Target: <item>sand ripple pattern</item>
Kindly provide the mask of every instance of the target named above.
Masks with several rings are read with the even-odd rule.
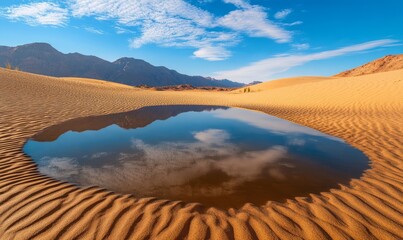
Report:
[[[168,92],[141,90],[117,84],[79,79],[60,79],[0,69],[0,239],[202,239],[403,239],[403,197],[402,193],[403,181],[402,167],[403,149],[403,70],[394,71],[357,77],[325,79],[321,81],[307,81],[302,84],[292,84],[273,89],[264,86],[255,86],[251,93]],[[371,169],[367,170],[360,179],[351,180],[350,184],[320,194],[302,198],[291,199],[284,203],[269,202],[263,206],[246,205],[240,209],[219,210],[214,208],[205,208],[198,203],[188,204],[178,201],[171,201],[152,198],[136,199],[129,195],[119,195],[97,187],[79,188],[39,174],[34,163],[22,152],[22,147],[27,138],[46,127],[72,118],[126,111],[145,106],[164,104],[211,104],[235,106],[258,110],[304,125],[341,138],[362,151],[371,159]]]

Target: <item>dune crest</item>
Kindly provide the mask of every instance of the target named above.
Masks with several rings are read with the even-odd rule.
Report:
[[[82,79],[63,79],[31,74],[0,68],[0,171],[0,239],[7,239],[225,239],[403,239],[402,199],[403,179],[402,172],[403,144],[401,140],[403,133],[403,104],[402,100],[403,84],[403,70],[398,70],[355,77],[317,79],[307,78],[305,84],[284,84],[280,87],[272,87],[270,83],[256,84],[257,91],[246,94],[234,94],[234,92],[158,91],[143,90],[105,82]],[[239,209],[220,210],[215,208],[205,208],[198,203],[186,204],[182,202],[149,198],[135,199],[128,195],[119,195],[97,187],[79,188],[70,184],[60,182],[39,174],[34,163],[21,150],[26,139],[47,127],[74,118],[128,111],[145,106],[165,104],[194,104],[236,106],[260,111],[304,125],[343,139],[366,154],[371,159],[371,169],[365,172],[360,179],[351,180],[350,184],[311,197],[291,199],[284,203],[269,202],[263,206],[248,204]]]
[[[384,57],[375,60],[363,65],[353,69],[342,72],[334,76],[339,77],[346,77],[359,76],[363,75],[376,73],[381,72],[393,71],[394,70],[403,69],[403,54],[400,54],[396,55],[388,55]]]

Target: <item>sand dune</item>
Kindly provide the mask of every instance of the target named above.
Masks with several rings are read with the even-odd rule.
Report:
[[[347,77],[358,76],[368,74],[398,70],[403,68],[403,54],[400,54],[396,55],[388,55],[384,57],[375,60],[363,65],[353,69],[342,72],[334,76],[341,77]]]
[[[254,92],[270,90],[280,88],[291,86],[308,83],[316,82],[325,80],[334,79],[334,77],[323,77],[308,76],[304,77],[284,78],[282,79],[265,82],[258,84],[250,86],[248,86],[238,89],[232,91],[235,93],[241,93],[245,92],[245,90],[248,92]]]
[[[143,90],[107,82],[79,79],[60,79],[8,70],[0,69],[0,239],[206,239],[399,239],[403,238],[402,198],[403,178],[402,173],[403,99],[403,70],[399,70],[356,77],[334,78],[306,78],[304,84],[265,83],[251,87],[260,90],[248,93],[184,91],[180,92]],[[39,131],[54,124],[79,117],[126,111],[145,106],[163,104],[211,104],[235,106],[262,111],[321,131],[341,138],[364,152],[371,160],[371,169],[365,172],[360,179],[352,180],[349,185],[308,197],[291,199],[285,203],[268,202],[265,206],[244,205],[241,209],[220,210],[213,208],[206,208],[196,203],[192,204],[151,198],[135,199],[128,195],[119,195],[96,187],[80,188],[42,176],[37,172],[35,164],[21,151],[25,140]]]

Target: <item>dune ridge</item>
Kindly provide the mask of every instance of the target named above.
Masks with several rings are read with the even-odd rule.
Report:
[[[403,54],[399,54],[395,55],[388,55],[370,62],[358,67],[342,72],[334,76],[339,77],[346,77],[359,76],[363,75],[376,73],[381,72],[391,71],[401,69],[403,68]]]
[[[184,91],[180,92],[142,90],[117,84],[83,79],[64,79],[42,76],[4,69],[0,69],[0,140],[0,239],[215,239],[403,239],[402,167],[403,147],[402,141],[403,129],[401,120],[403,116],[403,70],[399,70],[356,77],[337,78],[273,88],[256,85],[259,91],[249,93]],[[364,173],[361,178],[319,195],[290,199],[285,203],[269,202],[263,206],[245,205],[239,209],[220,210],[215,208],[206,208],[196,203],[188,204],[177,201],[162,200],[153,198],[135,199],[129,195],[119,195],[97,187],[80,188],[42,176],[37,172],[35,164],[22,152],[22,147],[27,138],[47,127],[73,118],[127,111],[144,106],[165,104],[195,104],[236,106],[260,111],[310,127],[343,139],[366,154],[371,159],[371,168]]]
[[[247,91],[248,92],[253,92],[270,90],[280,88],[297,85],[302,84],[315,82],[333,79],[336,77],[325,77],[309,76],[305,76],[303,77],[283,78],[281,79],[264,82],[262,83],[244,87],[239,89],[233,90],[234,93],[241,93],[245,92],[246,89]]]

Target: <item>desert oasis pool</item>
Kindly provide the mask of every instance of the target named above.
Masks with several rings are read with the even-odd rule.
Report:
[[[98,186],[117,193],[130,194],[137,198],[150,197],[188,202],[198,202],[204,205],[222,208],[240,207],[246,203],[262,205],[269,201],[284,201],[290,198],[307,196],[312,193],[319,193],[349,182],[353,178],[359,178],[364,170],[368,169],[368,160],[365,155],[342,140],[309,128],[259,112],[237,108],[192,105],[194,106],[175,105],[171,106],[153,106],[123,113],[74,119],[48,128],[28,140],[24,147],[24,152],[34,160],[41,174],[80,186]]]

